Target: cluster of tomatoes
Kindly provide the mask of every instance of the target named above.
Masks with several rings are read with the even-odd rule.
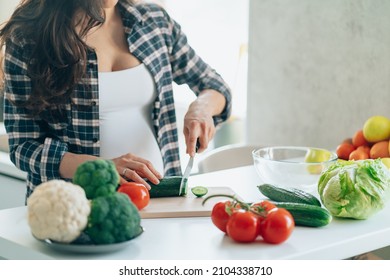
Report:
[[[295,226],[295,222],[290,212],[285,209],[276,207],[274,204],[269,201],[265,200],[257,203],[249,204],[239,201],[233,198],[232,200],[218,202],[213,207],[211,215],[211,219],[214,225],[223,232],[227,234],[231,239],[237,242],[252,242],[261,237],[266,243],[278,244],[287,240],[291,234]]]

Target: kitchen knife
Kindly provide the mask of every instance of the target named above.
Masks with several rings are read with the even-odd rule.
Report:
[[[181,182],[179,190],[179,196],[185,195],[187,192],[187,190],[188,178],[191,172],[193,165],[194,160],[194,156],[190,158],[186,168],[183,176]],[[197,140],[196,147],[196,153],[198,149],[200,145],[200,144]]]

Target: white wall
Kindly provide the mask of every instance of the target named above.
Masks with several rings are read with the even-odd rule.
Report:
[[[390,118],[390,16],[390,0],[329,0],[325,1],[301,0],[251,0],[250,6],[248,106],[248,141],[263,144],[294,145],[308,145],[334,149],[344,138],[352,136],[354,132],[362,127],[365,120],[372,115],[384,115]]]
[[[21,0],[0,0],[0,23],[2,23],[8,19],[12,13],[13,11],[20,1]]]
[[[245,117],[246,113],[246,96],[247,86],[246,82],[247,56],[246,49],[248,38],[249,0],[160,0],[173,18],[181,25],[182,29],[186,34],[191,45],[203,59],[219,72],[232,89],[233,99],[233,116],[237,119],[241,119]],[[177,114],[179,130],[179,138],[181,145],[181,155],[186,162],[184,143],[184,138],[181,132],[183,116],[187,110],[190,103],[195,97],[187,86],[180,86],[174,85],[175,100],[177,107]],[[211,149],[214,146],[219,146],[233,142],[240,142],[244,138],[242,126],[239,122],[232,122],[233,118],[229,122],[229,126],[222,126],[215,136],[215,141],[209,145]]]

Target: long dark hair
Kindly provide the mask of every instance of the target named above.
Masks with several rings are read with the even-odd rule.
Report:
[[[21,37],[33,42],[30,59],[28,63],[28,75],[31,79],[33,87],[29,100],[24,104],[35,116],[47,109],[60,109],[63,104],[69,102],[74,85],[84,76],[88,46],[84,43],[83,38],[91,28],[102,24],[105,19],[101,0],[22,0],[11,17],[0,30],[0,49],[13,37]]]

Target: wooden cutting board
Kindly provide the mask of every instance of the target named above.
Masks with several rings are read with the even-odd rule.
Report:
[[[145,208],[140,211],[141,218],[166,218],[189,217],[209,217],[211,213],[212,209],[216,202],[230,200],[226,197],[218,197],[209,199],[203,206],[202,203],[204,198],[210,195],[217,194],[221,194],[236,195],[232,189],[228,187],[208,187],[208,193],[203,197],[199,198],[192,194],[191,190],[188,190],[187,196],[179,197],[173,197],[155,198],[151,199],[149,203]]]

